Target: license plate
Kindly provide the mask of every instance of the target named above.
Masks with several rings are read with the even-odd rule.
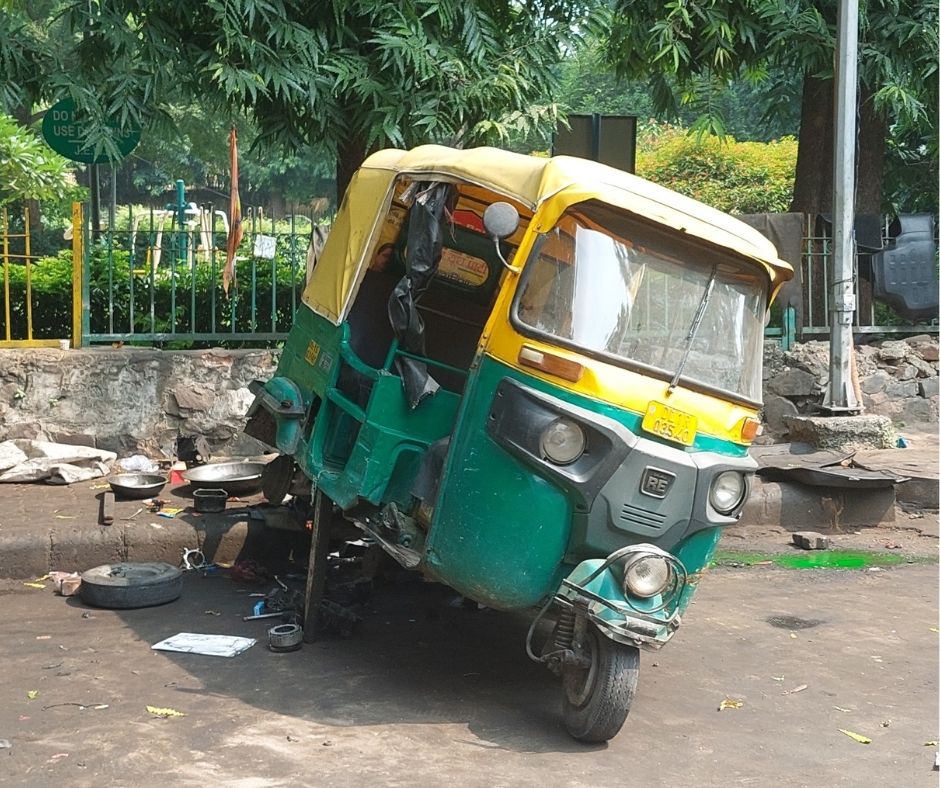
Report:
[[[692,445],[697,431],[697,417],[672,408],[662,403],[653,401],[649,404],[641,425],[645,431],[669,440],[685,445]]]

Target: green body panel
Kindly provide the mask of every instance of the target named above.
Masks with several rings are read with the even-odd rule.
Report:
[[[342,327],[335,326],[306,307],[302,305],[296,312],[293,326],[283,349],[276,374],[288,378],[296,384],[305,395],[315,394],[322,397],[326,389],[333,379],[333,367],[339,357],[339,347],[343,332]],[[306,357],[312,341],[320,346],[313,364],[308,363]]]
[[[640,432],[640,416],[572,392],[523,373],[484,355],[469,383],[452,442],[428,540],[424,566],[429,573],[468,596],[496,608],[517,608],[535,605],[555,593],[563,577],[572,571],[574,564],[564,564],[574,517],[573,502],[560,486],[535,474],[531,468],[506,452],[487,435],[484,426],[497,385],[505,377],[511,377],[540,392],[616,420],[634,432]],[[707,564],[719,534],[718,528],[697,532],[679,544],[674,552],[693,575]],[[710,450],[740,457],[742,448],[727,441],[701,438],[689,450]],[[684,592],[683,605],[687,605],[693,589]]]

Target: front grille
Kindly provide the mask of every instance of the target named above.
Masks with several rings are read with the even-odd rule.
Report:
[[[622,507],[620,515],[620,519],[624,522],[656,529],[661,529],[666,519],[666,515],[655,512],[625,502]]]

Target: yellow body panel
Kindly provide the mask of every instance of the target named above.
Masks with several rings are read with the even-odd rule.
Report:
[[[775,247],[760,233],[730,216],[651,182],[602,164],[566,156],[547,158],[522,155],[491,148],[460,150],[428,144],[409,151],[383,150],[369,157],[351,181],[319,261],[303,293],[303,303],[338,326],[346,316],[378,242],[398,178],[450,180],[469,190],[485,190],[512,201],[526,218],[536,215],[530,229],[548,229],[567,207],[578,202],[595,199],[618,207],[652,223],[658,224],[722,248],[763,268],[770,278],[772,294],[793,275],[791,266],[778,258]],[[525,259],[521,247],[517,259]]]

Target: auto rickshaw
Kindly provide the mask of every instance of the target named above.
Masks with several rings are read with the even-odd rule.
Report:
[[[308,582],[307,629],[321,599],[329,545],[351,524],[400,563],[491,609],[534,611],[525,646],[530,657],[552,669],[562,680],[564,721],[572,737],[589,742],[607,741],[622,728],[636,690],[640,649],[657,650],[673,637],[724,527],[740,519],[756,464],[747,451],[759,428],[763,328],[769,303],[793,271],[763,236],[730,216],[627,173],[572,157],[539,158],[486,148],[464,150],[425,145],[410,151],[384,150],[369,157],[351,181],[322,254],[308,281],[274,378],[256,386],[247,430],[282,453],[266,472],[266,488],[283,498],[291,483],[312,498],[312,541]]]

